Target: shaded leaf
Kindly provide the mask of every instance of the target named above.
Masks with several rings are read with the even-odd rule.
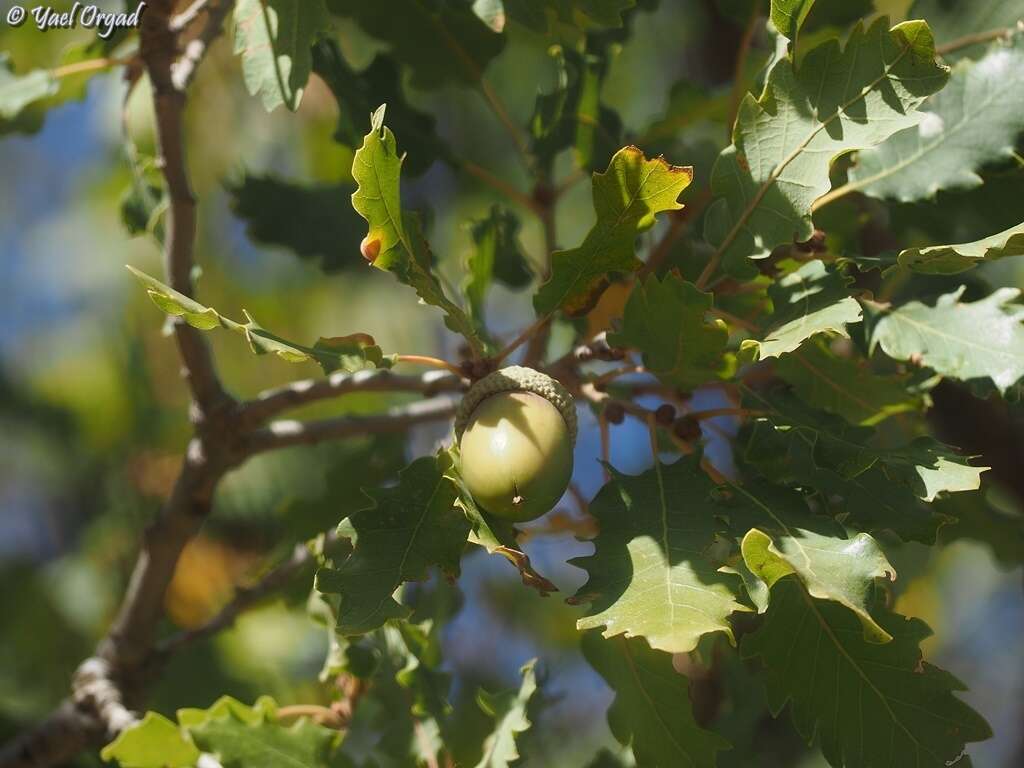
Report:
[[[763,340],[746,340],[740,349],[758,359],[777,357],[795,350],[807,339],[822,333],[832,333],[847,336],[846,324],[860,322],[862,313],[859,303],[848,294],[850,279],[835,267],[827,267],[819,260],[813,260],[779,279],[767,289],[773,304],[773,311],[768,320]]]
[[[388,619],[408,617],[409,608],[398,603],[391,595],[404,582],[425,580],[430,566],[437,566],[447,575],[456,576],[470,526],[463,514],[455,505],[458,493],[456,485],[445,473],[447,462],[443,454],[418,459],[401,471],[398,486],[367,492],[371,505],[349,516],[339,527],[339,533],[354,540],[354,550],[348,558],[334,567],[318,570],[315,584],[321,593],[341,595],[337,628],[344,635],[362,634],[382,626]]]
[[[484,711],[496,718],[494,731],[485,740],[482,759],[477,763],[476,768],[508,768],[519,761],[520,755],[516,742],[517,736],[528,730],[532,726],[526,709],[537,690],[537,684],[535,671],[536,659],[532,659],[521,668],[522,682],[518,691],[498,694],[490,694],[485,691],[479,693],[478,700]]]
[[[873,328],[871,339],[871,348],[879,347],[893,359],[911,361],[931,368],[941,375],[964,380],[988,377],[1000,391],[1005,391],[1024,376],[1024,327],[1020,324],[1024,314],[1024,307],[1012,303],[1020,294],[1019,289],[1003,287],[976,302],[961,302],[964,286],[941,297],[931,306],[918,301],[912,301],[884,312]]]
[[[867,426],[878,423],[895,414],[922,410],[921,396],[907,391],[906,376],[884,375],[873,373],[866,362],[840,356],[831,351],[825,343],[818,341],[803,344],[798,350],[779,359],[776,365],[776,372],[793,386],[795,393],[810,405],[840,416],[852,423]]]
[[[623,23],[622,12],[635,6],[635,0],[476,0],[474,7],[478,14],[485,10],[483,16],[493,28],[500,30],[505,21],[497,21],[498,17],[508,17],[541,34],[550,34],[559,23],[572,26],[578,29],[620,27]]]
[[[332,13],[351,18],[368,34],[388,44],[392,56],[409,69],[411,86],[420,89],[435,89],[451,83],[467,86],[477,86],[486,67],[504,48],[504,37],[494,31],[472,11],[469,3],[428,0],[326,0]]]
[[[647,160],[638,148],[630,146],[617,151],[604,174],[595,174],[593,180],[593,199],[597,220],[580,247],[551,254],[552,276],[540,288],[534,299],[535,310],[542,316],[561,310],[572,316],[583,314],[592,308],[606,287],[609,272],[632,272],[641,265],[635,254],[636,236],[654,225],[656,213],[682,209],[676,199],[692,179],[692,168],[669,165],[663,158]]]
[[[955,274],[972,268],[982,261],[990,261],[1009,256],[1024,255],[1024,222],[1002,232],[970,243],[966,243],[906,249],[899,253],[899,263],[917,272],[929,274]]]
[[[362,221],[348,203],[354,187],[350,184],[300,184],[269,176],[247,174],[240,182],[229,186],[234,214],[247,223],[247,232],[253,240],[270,245],[286,247],[302,258],[317,259],[325,273],[364,264],[359,252]]]
[[[718,319],[708,321],[706,317],[713,304],[713,294],[703,292],[674,273],[668,273],[662,281],[652,274],[634,287],[625,306],[621,333],[609,334],[608,340],[613,346],[634,348],[642,352],[644,366],[665,385],[690,390],[710,380],[731,375],[733,366],[724,354],[729,334],[726,324]]]
[[[925,768],[944,768],[959,757],[966,743],[988,738],[992,732],[983,718],[953,694],[965,687],[950,674],[922,661],[919,643],[932,633],[923,622],[890,613],[875,612],[876,620],[894,638],[887,644],[866,643],[855,616],[837,603],[810,598],[796,580],[788,577],[775,584],[764,626],[744,638],[741,650],[745,658],[760,657],[765,666],[764,674],[771,710],[777,717],[788,702],[796,728],[808,743],[817,739],[826,758],[832,766],[916,765]]]
[[[899,130],[917,124],[922,116],[913,112],[923,99],[946,84],[947,69],[936,62],[932,35],[926,23],[918,21],[905,22],[887,31],[884,18],[866,28],[856,25],[844,49],[833,38],[809,51],[796,71],[789,55],[771,68],[765,88],[759,100],[748,94],[742,103],[733,134],[734,144],[721,153],[712,172],[712,188],[717,199],[708,210],[704,234],[720,255],[727,272],[747,279],[757,273],[747,259],[767,257],[776,246],[809,240],[812,234],[811,205],[830,188],[829,171],[831,160],[841,153],[876,145]]]
[[[638,765],[654,768],[677,768],[682,765],[697,768],[713,768],[716,763],[716,753],[729,747],[728,743],[715,733],[703,729],[694,722],[687,678],[674,670],[670,654],[651,649],[642,638],[628,639],[620,637],[605,641],[597,632],[589,632],[582,637],[582,651],[587,660],[613,690],[615,698],[608,712],[608,721],[613,734],[621,744],[631,746]]]
[[[874,643],[887,642],[892,638],[871,616],[869,609],[876,578],[895,579],[895,571],[875,539],[864,532],[849,538],[842,527],[831,520],[813,514],[802,497],[795,492],[758,481],[734,486],[737,496],[748,508],[745,515],[733,513],[731,521],[742,529],[752,525],[742,536],[741,551],[745,565],[753,575],[761,579],[771,588],[782,578],[795,573],[813,597],[832,600],[851,610],[861,622],[865,639]]]
[[[336,141],[355,150],[362,144],[365,131],[365,115],[369,114],[381,103],[388,104],[388,122],[397,135],[403,136],[403,146],[408,153],[402,169],[412,177],[424,173],[438,157],[447,157],[451,151],[436,132],[436,120],[431,114],[414,109],[406,100],[397,64],[387,55],[377,55],[367,68],[357,73],[346,62],[336,42],[332,40],[320,40],[312,48],[312,68],[329,87],[337,100],[339,112],[337,126],[334,135]]]
[[[703,634],[720,631],[733,638],[727,618],[734,611],[748,609],[737,601],[739,583],[734,575],[721,573],[706,555],[716,536],[716,486],[699,466],[699,457],[693,455],[668,466],[657,461],[654,468],[634,477],[612,470],[612,480],[602,488],[590,506],[590,512],[598,521],[601,529],[594,541],[594,554],[569,561],[588,572],[588,579],[571,601],[591,603],[587,616],[576,621],[579,630],[603,627],[603,636],[645,637],[652,648],[681,653],[693,650]]]
[[[383,104],[371,117],[371,129],[354,158],[352,174],[358,186],[352,197],[353,208],[368,222],[369,231],[364,241],[364,253],[374,254],[372,262],[375,267],[394,273],[400,281],[414,288],[424,302],[445,311],[445,323],[449,329],[461,334],[479,350],[481,343],[473,323],[463,310],[446,297],[438,279],[431,271],[431,256],[416,215],[402,210],[400,196],[400,174],[404,156],[398,156],[396,137],[384,124],[385,108]]]
[[[241,55],[243,76],[250,95],[259,95],[266,110],[271,111],[282,105],[293,111],[298,110],[312,67],[311,48],[314,42],[327,28],[329,20],[324,0],[238,0],[234,10],[235,35],[234,40],[234,53]]]
[[[923,104],[924,117],[917,126],[900,131],[878,146],[858,153],[856,163],[849,173],[851,187],[871,196],[909,202],[934,197],[937,190],[969,188],[983,184],[978,172],[985,164],[1012,157],[1017,136],[1024,128],[1024,114],[1017,108],[1014,95],[1024,90],[1024,44],[1017,35],[1013,45],[996,44],[978,61],[962,60],[954,67],[948,85]]]
[[[214,309],[206,306],[178,292],[140,271],[128,266],[129,271],[144,285],[151,300],[166,314],[180,318],[200,331],[221,327],[243,334],[255,354],[273,353],[287,362],[317,362],[327,374],[339,369],[352,372],[369,368],[391,368],[397,358],[393,355],[385,355],[370,335],[359,333],[341,337],[322,337],[311,347],[296,344],[283,339],[260,327],[248,313],[243,311],[246,317],[246,323],[239,323],[222,315]]]
[[[514,213],[499,205],[493,205],[490,210],[488,216],[471,223],[470,231],[474,246],[466,262],[467,275],[463,287],[470,315],[481,330],[485,325],[485,305],[488,292],[493,281],[497,280],[511,288],[523,288],[531,283],[532,275],[518,241],[520,222]]]

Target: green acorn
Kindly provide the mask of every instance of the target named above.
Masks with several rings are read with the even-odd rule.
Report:
[[[577,422],[573,398],[561,384],[549,376],[526,367],[511,366],[494,372],[474,384],[465,395],[456,414],[455,429],[460,448],[462,478],[477,504],[490,514],[517,522],[535,519],[550,510],[567,489],[573,471],[573,449],[577,432]]]

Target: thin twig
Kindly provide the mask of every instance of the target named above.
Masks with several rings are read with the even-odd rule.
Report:
[[[1009,27],[1004,27],[966,35],[936,47],[936,54],[944,55],[975,44],[980,44],[1010,37],[1016,31],[1024,29],[1024,20],[1019,20],[1016,25]]]
[[[503,361],[520,346],[540,331],[550,320],[550,315],[545,315],[525,329],[514,339],[495,355],[494,360],[498,364]]]
[[[136,60],[133,56],[123,58],[100,58],[77,62],[52,69],[49,73],[52,78],[59,79],[75,75],[108,69],[118,66],[128,65]]]

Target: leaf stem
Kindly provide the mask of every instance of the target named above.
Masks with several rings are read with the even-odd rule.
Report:
[[[443,368],[461,377],[465,376],[461,369],[457,366],[442,359],[430,356],[407,354],[398,354],[396,360],[400,362],[427,366],[435,368]]]
[[[92,59],[69,64],[50,70],[50,75],[56,79],[60,79],[74,75],[98,71],[129,64],[134,60],[134,57],[118,58],[105,58]]]
[[[286,719],[296,717],[308,717],[320,724],[331,728],[338,729],[345,727],[346,723],[339,713],[328,707],[314,704],[297,704],[278,708],[276,713],[278,719]]]

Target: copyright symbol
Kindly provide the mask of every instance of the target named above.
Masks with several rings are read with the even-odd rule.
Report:
[[[18,27],[23,23],[26,17],[26,12],[24,8],[18,5],[13,5],[9,10],[6,16],[7,23],[12,27]]]

